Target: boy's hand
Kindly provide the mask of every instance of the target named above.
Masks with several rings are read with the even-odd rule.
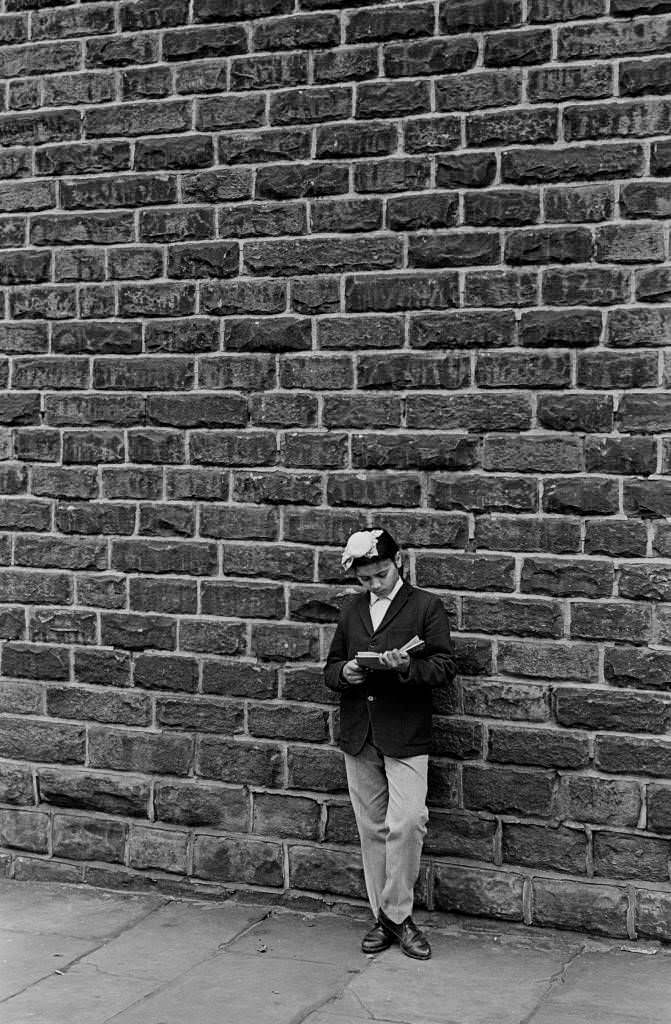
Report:
[[[363,683],[364,679],[364,672],[358,664],[356,660],[352,659],[343,666],[342,674],[347,683],[351,685],[359,685]]]
[[[408,653],[397,649],[393,649],[380,654],[380,659],[384,666],[390,669],[395,669],[401,672],[406,672],[410,664],[410,657]]]

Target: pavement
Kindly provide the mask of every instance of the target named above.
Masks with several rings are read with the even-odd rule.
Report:
[[[430,937],[435,955],[428,963],[411,960],[394,947],[376,956],[363,956],[358,946],[370,919],[350,914],[305,913],[232,901],[209,902],[113,892],[69,885],[0,880],[0,1021],[4,1024],[669,1024],[671,1020],[671,946],[612,940],[451,915],[417,914],[417,919]]]

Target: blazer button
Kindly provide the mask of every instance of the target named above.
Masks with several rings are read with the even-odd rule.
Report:
[[[373,702],[375,699],[375,697],[371,695],[370,694],[367,698],[367,699],[369,702]]]

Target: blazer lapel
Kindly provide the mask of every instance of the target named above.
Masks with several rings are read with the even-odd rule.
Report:
[[[356,603],[356,607],[365,630],[368,636],[372,636],[374,631],[370,614],[370,603],[367,593],[362,593],[359,597]]]
[[[391,622],[406,604],[412,592],[412,587],[405,582],[393,599],[383,618],[374,632],[377,633],[388,626]]]

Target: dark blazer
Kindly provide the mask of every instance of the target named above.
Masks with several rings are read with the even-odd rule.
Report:
[[[385,755],[400,758],[428,753],[431,739],[432,689],[448,685],[456,670],[447,614],[438,596],[404,583],[394,598],[378,628],[374,631],[370,615],[368,592],[362,592],[346,602],[342,610],[327,659],[324,674],[326,686],[340,693],[340,748],[350,754],[358,754],[364,746],[370,726],[373,742]],[[416,634],[427,644],[420,654],[411,656],[409,673],[405,677],[395,670],[367,670],[363,684],[349,685],[341,674],[344,664],[362,650],[383,651],[400,647]]]

